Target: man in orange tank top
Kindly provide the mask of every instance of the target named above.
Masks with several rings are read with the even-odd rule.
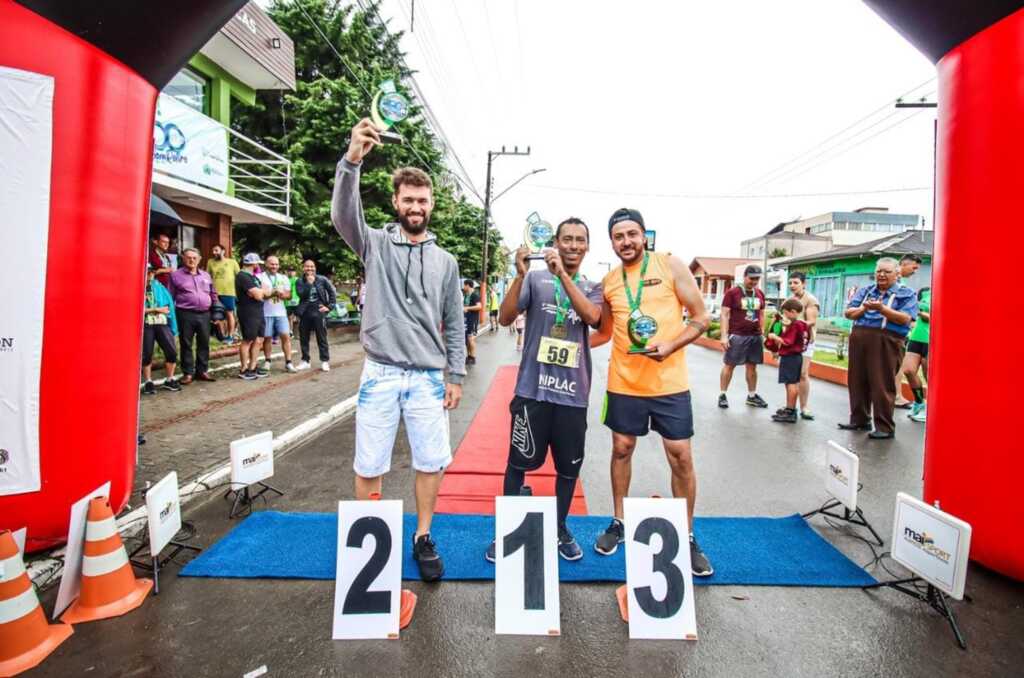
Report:
[[[624,208],[616,211],[609,220],[609,233],[614,251],[623,264],[608,273],[603,282],[604,300],[600,330],[591,336],[592,348],[613,340],[603,421],[613,432],[611,471],[614,517],[606,532],[598,537],[594,550],[603,555],[611,555],[624,540],[623,499],[628,493],[631,476],[631,460],[637,438],[652,429],[661,434],[671,473],[672,496],[686,498],[689,511],[691,564],[694,576],[710,576],[714,570],[692,535],[693,514],[696,495],[696,479],[692,456],[693,419],[684,347],[698,338],[707,328],[708,318],[698,286],[688,267],[675,256],[647,251],[643,218],[638,211]],[[683,323],[683,308],[688,312],[689,322]]]

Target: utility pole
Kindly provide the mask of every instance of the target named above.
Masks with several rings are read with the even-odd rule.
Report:
[[[492,183],[492,164],[494,159],[503,155],[530,156],[530,146],[524,151],[520,151],[516,145],[510,152],[503,145],[500,151],[488,151],[484,206],[483,229],[483,239],[481,285],[481,299],[482,303],[481,314],[482,319],[487,308],[488,271],[489,253],[489,230]]]

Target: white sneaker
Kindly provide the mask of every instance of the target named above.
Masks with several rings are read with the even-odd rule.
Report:
[[[321,363],[321,370],[325,372],[330,371],[330,363],[325,361]]]
[[[300,362],[296,368],[297,371],[310,369],[311,366],[309,362],[303,361],[301,362]]]
[[[297,372],[297,369],[291,361],[287,362],[285,368],[287,372],[292,373]],[[308,368],[308,363],[307,366]]]

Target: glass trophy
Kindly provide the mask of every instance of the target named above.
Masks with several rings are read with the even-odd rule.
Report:
[[[541,251],[546,247],[550,247],[553,243],[555,231],[551,224],[543,220],[537,212],[533,212],[527,218],[527,223],[524,236],[525,241],[531,252],[526,258],[530,260],[537,260],[545,258]]]
[[[382,83],[373,99],[371,109],[371,119],[378,128],[381,141],[385,143],[403,143],[403,137],[397,133],[387,131],[392,126],[408,117],[410,106],[408,99],[398,92],[393,81],[389,80]]]

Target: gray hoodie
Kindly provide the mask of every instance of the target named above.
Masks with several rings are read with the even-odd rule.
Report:
[[[365,268],[366,294],[360,333],[360,340],[369,358],[376,362],[408,369],[447,369],[446,381],[461,385],[465,372],[465,343],[462,293],[458,265],[454,257],[438,245],[432,233],[421,243],[408,243],[398,223],[390,223],[382,229],[370,229],[365,221],[359,192],[360,166],[343,158],[337,165],[331,212],[333,224],[342,237],[361,259]]]

